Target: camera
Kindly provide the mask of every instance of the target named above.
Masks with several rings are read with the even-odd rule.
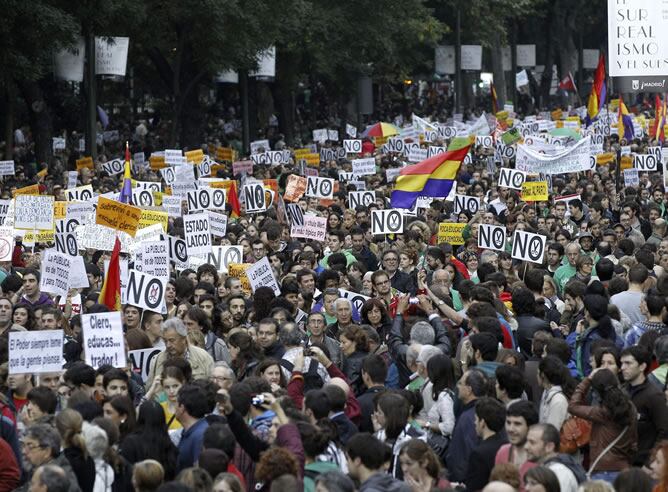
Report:
[[[252,401],[252,405],[256,406],[260,406],[261,405],[265,402],[264,395],[262,395],[261,394],[253,397],[251,401]]]
[[[312,350],[308,347],[306,347],[303,349],[303,353],[304,357],[306,357],[313,356],[314,354]]]
[[[419,300],[417,297],[410,297],[409,300],[409,305],[418,305],[420,301]]]

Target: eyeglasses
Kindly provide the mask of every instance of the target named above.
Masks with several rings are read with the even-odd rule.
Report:
[[[35,444],[23,442],[22,441],[21,446],[22,448],[27,450],[29,451],[33,451],[36,449],[40,449],[46,447],[40,444]]]
[[[231,377],[219,376],[211,376],[210,379],[212,381],[223,381],[232,380],[232,378]]]
[[[383,259],[383,261],[390,262],[395,262],[399,260],[395,257],[387,257]]]

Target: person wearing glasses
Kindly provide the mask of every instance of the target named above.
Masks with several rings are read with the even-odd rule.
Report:
[[[218,361],[220,362],[215,362],[209,380],[215,384],[219,389],[228,389],[236,382],[236,378],[234,372],[225,361]]]
[[[399,270],[399,254],[393,250],[387,250],[382,257],[382,267],[388,276],[391,282],[391,286],[395,289],[401,292],[415,294],[415,282],[411,275],[405,273]]]
[[[308,315],[307,330],[307,345],[310,346],[314,344],[323,345],[327,348],[330,356],[330,360],[338,367],[340,367],[341,361],[341,351],[340,344],[333,338],[326,335],[325,332],[327,325],[323,313],[315,312]]]
[[[27,428],[21,444],[22,453],[24,458],[24,462],[29,463],[34,471],[39,467],[45,465],[54,465],[59,467],[64,471],[67,476],[69,484],[69,492],[79,492],[80,490],[76,477],[65,455],[61,453],[61,438],[58,432],[53,426],[46,424],[36,424]],[[27,491],[31,481],[27,481],[25,485],[17,490],[23,491]]]

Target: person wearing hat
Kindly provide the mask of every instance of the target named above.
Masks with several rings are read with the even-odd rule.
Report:
[[[594,262],[598,262],[598,254],[594,247],[594,237],[590,232],[584,231],[579,233],[576,237],[581,249],[581,253],[585,255],[590,257]]]

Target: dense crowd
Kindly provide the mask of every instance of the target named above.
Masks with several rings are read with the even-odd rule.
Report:
[[[463,490],[550,492],[668,490],[668,408],[666,404],[668,365],[668,276],[667,195],[661,171],[639,172],[637,183],[624,187],[619,153],[644,153],[658,143],[647,135],[625,142],[612,132],[600,152],[612,152],[612,162],[585,171],[549,176],[549,200],[526,202],[519,191],[498,185],[499,168],[515,166],[513,158],[495,158],[495,149],[475,144],[457,174],[453,193],[480,198],[478,210],[454,210],[452,199],[422,200],[414,210],[404,210],[402,234],[372,234],[372,212],[389,208],[394,173],[407,159],[363,135],[363,152],[311,165],[311,173],[338,180],[332,200],[301,196],[295,201],[304,217],[326,217],[325,241],[293,237],[295,215],[286,214],[283,195],[290,176],[305,172],[306,166],[292,155],[286,164],[253,166],[252,176],[233,174],[232,162],[221,162],[212,177],[237,180],[242,210],[226,205],[227,229],[214,245],[240,245],[244,265],[268,259],[280,293],[270,286],[249,286],[248,278],[211,263],[172,264],[165,291],[166,315],[128,304],[121,306],[126,352],[156,349],[147,367],[137,367],[134,357],[123,367],[86,365],[81,315],[110,311],[98,297],[111,251],[80,248],[90,286],[57,298],[40,290],[45,243],[26,244],[24,234],[17,233],[12,260],[1,264],[0,334],[0,491],[168,491],[237,492],[254,490],[340,492]],[[3,181],[3,198],[10,199],[15,189],[38,183],[41,193],[64,201],[68,175],[79,156],[72,138],[45,170],[31,162],[31,138],[27,130],[16,130],[15,175]],[[63,329],[63,371],[8,374],[12,332]],[[103,142],[94,169],[80,169],[77,186],[90,184],[97,195],[119,190],[124,175],[107,175],[101,164],[122,154],[120,143]],[[238,121],[231,115],[211,123],[202,149],[213,158],[218,147],[240,148]],[[147,120],[121,130],[135,154],[162,151],[161,127]],[[515,231],[535,232],[547,238],[542,259],[522,262],[512,249]],[[242,187],[254,180],[277,180],[267,191],[272,207],[256,213],[244,213]],[[499,250],[479,248],[479,225],[504,225],[507,237]],[[352,173],[351,158],[375,157],[376,174],[340,179],[339,172]],[[439,223],[462,223],[461,241],[446,242],[439,235]],[[374,190],[376,201],[350,208],[349,191]],[[186,206],[182,216],[170,215],[166,234],[183,238]],[[160,172],[134,166],[135,180],[160,182]],[[269,150],[289,150],[281,134],[269,128]],[[302,142],[316,152],[340,146],[340,141]],[[507,121],[489,129],[498,141]],[[442,123],[461,129],[468,125],[460,118]],[[447,146],[443,136],[420,145]],[[410,118],[396,117],[394,124],[411,126]]]

